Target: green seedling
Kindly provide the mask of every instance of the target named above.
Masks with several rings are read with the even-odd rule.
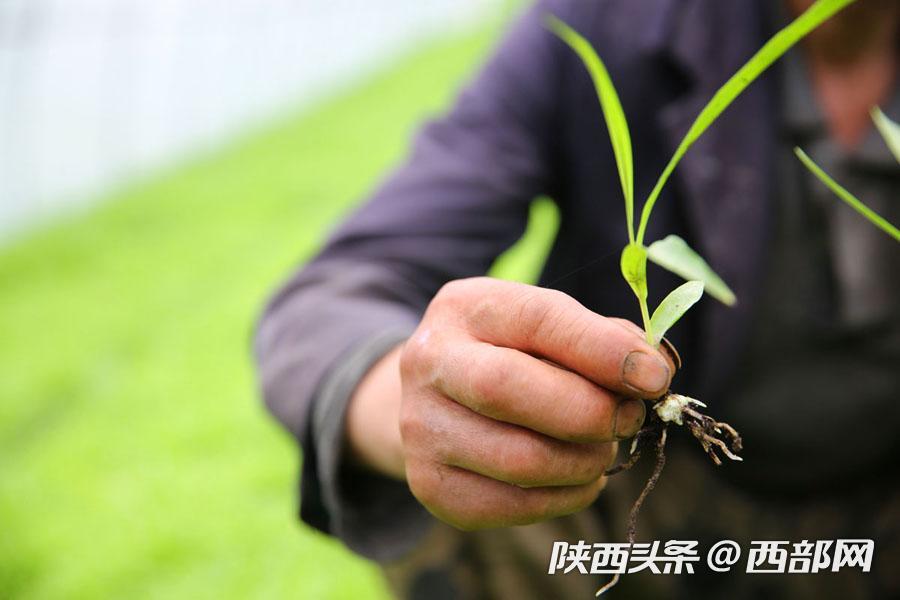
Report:
[[[826,173],[799,147],[795,147],[794,152],[800,160],[810,171],[842,200],[877,227],[900,242],[900,230],[863,203]],[[872,110],[872,118],[886,143],[896,159],[900,162],[900,126],[890,120],[880,109],[876,108]]]
[[[811,31],[856,0],[817,0],[813,5],[764,44],[714,95],[698,115],[662,172],[642,206],[636,230],[633,176],[634,168],[629,127],[615,87],[604,63],[587,40],[567,24],[551,14],[547,18],[547,27],[578,55],[592,78],[613,149],[624,200],[628,243],[622,250],[620,263],[622,275],[637,298],[648,343],[657,346],[664,342],[665,333],[701,298],[704,291],[728,306],[737,302],[734,293],[703,258],[678,236],[671,235],[645,246],[645,236],[650,217],[663,188],[683,156],[729,105],[774,62]],[[627,460],[606,472],[609,476],[635,465],[643,450],[656,447],[656,467],[630,511],[628,529],[628,542],[634,544],[636,518],[643,501],[656,484],[665,463],[665,447],[668,426],[673,423],[687,426],[716,465],[721,464],[720,454],[734,460],[740,460],[741,438],[729,424],[718,422],[699,411],[706,406],[700,401],[669,391],[655,401],[647,424],[635,437]],[[648,303],[647,261],[677,274],[688,281],[670,293],[650,315]],[[831,180],[798,149],[798,155],[810,169],[843,199],[876,225],[896,237],[897,230]],[[895,155],[900,151],[900,130],[878,111],[874,117]],[[598,596],[614,586],[618,580],[618,574],[597,592]]]

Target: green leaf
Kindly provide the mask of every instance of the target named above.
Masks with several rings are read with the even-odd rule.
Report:
[[[646,275],[647,249],[642,246],[634,244],[628,244],[622,251],[620,263],[621,269],[623,276],[639,299],[645,301],[647,297],[647,280]]]
[[[698,280],[704,283],[707,292],[716,299],[730,306],[736,303],[736,296],[727,285],[713,270],[704,259],[681,238],[675,235],[671,235],[650,245],[648,249],[648,257],[654,263],[688,280]]]
[[[762,73],[798,41],[834,14],[856,0],[817,0],[814,4],[790,24],[778,32],[742,67],[717,91],[709,102],[702,110],[679,145],[650,194],[642,209],[636,242],[642,244],[650,215],[662,189],[675,167],[690,147],[734,100]]]
[[[880,109],[876,107],[872,111],[872,118],[889,148],[896,158],[900,163],[900,125],[888,118]]]
[[[654,345],[658,345],[666,333],[703,295],[704,285],[702,281],[688,281],[677,288],[667,295],[654,312],[651,318]]]
[[[627,228],[630,242],[634,242],[633,158],[630,134],[626,118],[617,93],[605,65],[587,40],[563,21],[552,15],[548,15],[546,19],[548,28],[569,46],[580,58],[591,76],[601,106],[613,149],[625,202]]]
[[[795,147],[794,152],[808,169],[846,203],[876,226],[892,236],[895,240],[900,241],[900,230],[863,203],[835,181],[816,164],[810,158],[802,149]]]

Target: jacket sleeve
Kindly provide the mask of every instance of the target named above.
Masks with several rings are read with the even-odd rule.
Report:
[[[557,53],[561,46],[544,27],[545,14],[558,8],[541,1],[526,11],[512,26],[490,60],[460,95],[448,115],[425,125],[416,137],[410,157],[330,238],[323,250],[285,283],[269,302],[256,331],[255,351],[262,390],[268,408],[298,440],[304,456],[301,483],[301,518],[318,529],[338,536],[354,550],[372,558],[387,559],[409,548],[429,519],[404,485],[357,473],[351,477],[342,475],[341,456],[344,409],[358,380],[377,359],[412,332],[430,299],[446,281],[485,273],[494,259],[523,233],[530,201],[540,194],[551,193],[550,159],[553,153]]]

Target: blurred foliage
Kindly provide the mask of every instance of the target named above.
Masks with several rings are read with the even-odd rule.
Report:
[[[479,62],[497,31],[493,24],[477,33],[433,44],[351,92],[158,179],[130,187],[89,213],[53,225],[0,252],[0,598],[384,598],[384,583],[374,567],[351,556],[340,544],[295,522],[296,449],[292,441],[266,416],[256,393],[249,352],[252,325],[267,294],[288,270],[313,252],[336,221],[375,184],[385,170],[402,157],[416,123],[446,106],[463,77]],[[554,232],[553,210],[546,202],[534,209],[543,219],[527,236],[531,243],[502,257],[499,274],[507,277],[534,278],[536,259]]]
[[[536,283],[557,233],[559,225],[559,211],[550,198],[539,198],[532,203],[527,228],[522,237],[517,243],[497,258],[489,274],[494,277],[531,283]]]

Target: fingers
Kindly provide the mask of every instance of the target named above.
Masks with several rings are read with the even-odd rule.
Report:
[[[592,312],[570,297],[560,292],[504,281],[479,279],[456,282],[443,293],[449,303],[457,302],[465,330],[478,339],[494,345],[519,349],[527,353],[546,358],[580,374],[600,386],[618,393],[635,397],[656,398],[668,389],[673,370],[664,356],[633,331],[612,320]],[[470,292],[477,287],[477,295]]]
[[[414,494],[431,512],[446,522],[466,529],[530,523],[574,512],[593,502],[605,483],[604,473],[615,458],[616,440],[635,435],[644,420],[645,402],[634,398],[655,398],[665,392],[676,366],[672,358],[647,344],[643,332],[632,323],[600,317],[561,292],[482,278],[449,283],[432,301],[415,334],[405,343],[398,362],[402,396],[399,424],[406,478]]]
[[[561,441],[518,426],[494,420],[477,414],[450,399],[436,396],[427,400],[428,419],[411,432],[408,427],[404,438],[414,446],[424,448],[428,459],[468,470],[484,476],[521,487],[568,486],[588,484],[599,479],[615,458],[616,444],[581,444]]]
[[[664,337],[659,347],[659,351],[668,364],[673,374],[680,369],[682,365],[680,356],[675,347],[668,339]],[[629,320],[615,317],[609,317],[610,320],[630,331],[643,341],[646,335],[643,329],[636,324]]]
[[[644,416],[644,403],[639,400],[625,400],[572,372],[515,350],[478,342],[446,344],[435,385],[442,392],[473,411],[491,418],[521,426],[560,440],[591,443],[606,442],[633,436],[641,426]]]
[[[448,465],[433,464],[413,465],[409,470],[408,480],[413,494],[436,517],[460,529],[466,530],[524,525],[573,513],[593,503],[605,485],[605,477],[585,485],[565,487],[539,487],[527,489],[485,477],[476,473]]]
[[[405,395],[400,412],[400,430],[403,441],[407,481],[413,493],[425,507],[437,517],[459,528],[470,529],[527,524],[575,512],[593,502],[605,484],[604,472],[615,458],[616,444],[582,444],[557,440],[530,430],[481,415],[431,389]]]

